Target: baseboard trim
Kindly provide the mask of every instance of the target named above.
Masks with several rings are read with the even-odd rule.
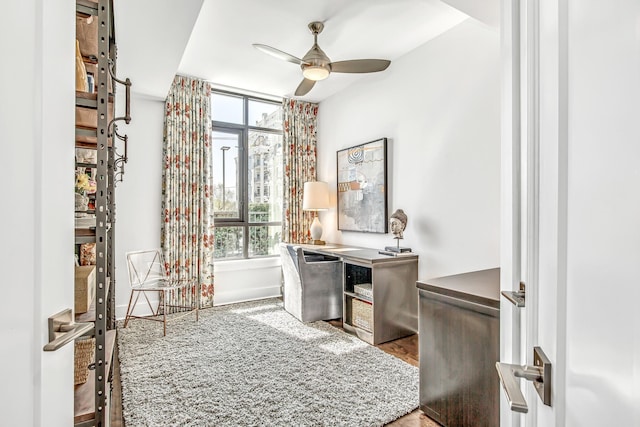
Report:
[[[269,287],[244,289],[240,290],[214,292],[214,306],[219,306],[243,302],[272,298],[281,297],[282,295],[280,286],[273,286]],[[141,316],[151,315],[151,311],[146,301],[136,303],[134,310],[134,314]],[[127,305],[120,305],[116,307],[116,320],[124,320],[126,315]],[[153,306],[157,305],[158,300],[150,300]]]
[[[237,290],[214,292],[214,305],[216,306],[263,299],[268,298],[279,297],[282,295],[280,286],[271,286],[269,287],[253,288]]]

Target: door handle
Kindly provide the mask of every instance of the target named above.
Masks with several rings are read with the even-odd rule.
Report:
[[[533,382],[534,387],[545,405],[551,406],[551,363],[540,347],[534,347],[534,366],[509,364],[505,363],[497,362],[496,367],[504,391],[511,410],[517,412],[528,413],[528,406],[520,388],[518,378],[523,378]]]
[[[502,291],[501,294],[506,298],[513,304],[518,308],[522,308],[525,307],[526,300],[525,297],[525,283],[520,281],[519,291]]]
[[[66,309],[48,318],[49,341],[43,348],[44,351],[54,351],[74,340],[84,335],[93,329],[94,325],[92,322],[80,323],[75,323],[73,318],[71,309]]]

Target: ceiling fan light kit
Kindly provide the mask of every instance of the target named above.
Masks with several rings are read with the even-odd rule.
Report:
[[[253,44],[254,47],[268,54],[285,61],[300,65],[304,79],[299,85],[295,92],[295,96],[304,96],[312,89],[316,81],[324,80],[329,76],[331,72],[352,73],[366,73],[384,71],[389,65],[391,61],[376,59],[367,59],[340,61],[332,63],[328,56],[324,53],[317,43],[317,37],[324,27],[324,23],[315,20],[308,25],[309,29],[314,37],[314,43],[311,49],[300,59],[294,56],[267,45],[259,44]]]
[[[327,68],[319,66],[302,66],[303,70],[302,72],[304,77],[311,80],[316,81],[324,80],[329,76],[330,72]]]

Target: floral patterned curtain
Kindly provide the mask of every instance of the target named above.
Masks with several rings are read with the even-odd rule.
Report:
[[[313,213],[303,211],[302,206],[304,182],[316,180],[316,151],[317,140],[316,136],[317,124],[318,104],[299,101],[292,99],[283,99],[284,131],[284,204],[282,240],[288,243],[308,243],[310,239],[310,227],[313,220]]]
[[[197,279],[198,286],[194,286],[189,292],[176,292],[168,297],[168,305],[191,306],[199,292],[200,307],[209,307],[213,306],[214,280],[213,268],[214,230],[214,223],[212,183],[212,154],[210,146],[211,125],[210,110],[210,84],[204,81],[176,75],[165,103],[165,122],[163,148],[163,176],[162,199],[163,220],[161,242],[167,268],[172,279]]]

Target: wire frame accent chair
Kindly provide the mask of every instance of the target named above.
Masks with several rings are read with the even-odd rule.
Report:
[[[199,311],[197,279],[185,280],[172,280],[167,276],[163,254],[161,248],[146,250],[126,252],[127,267],[131,292],[124,324],[125,329],[130,319],[134,318],[162,322],[164,336],[166,336],[167,318],[167,310],[172,308],[184,311],[184,313],[172,315],[170,320],[174,320],[195,312],[197,322]],[[193,292],[194,288],[197,295],[191,295],[192,306],[187,306],[167,304],[168,292]],[[153,315],[142,316],[133,314],[141,294],[144,298]],[[147,293],[158,293],[160,300],[155,309]]]

